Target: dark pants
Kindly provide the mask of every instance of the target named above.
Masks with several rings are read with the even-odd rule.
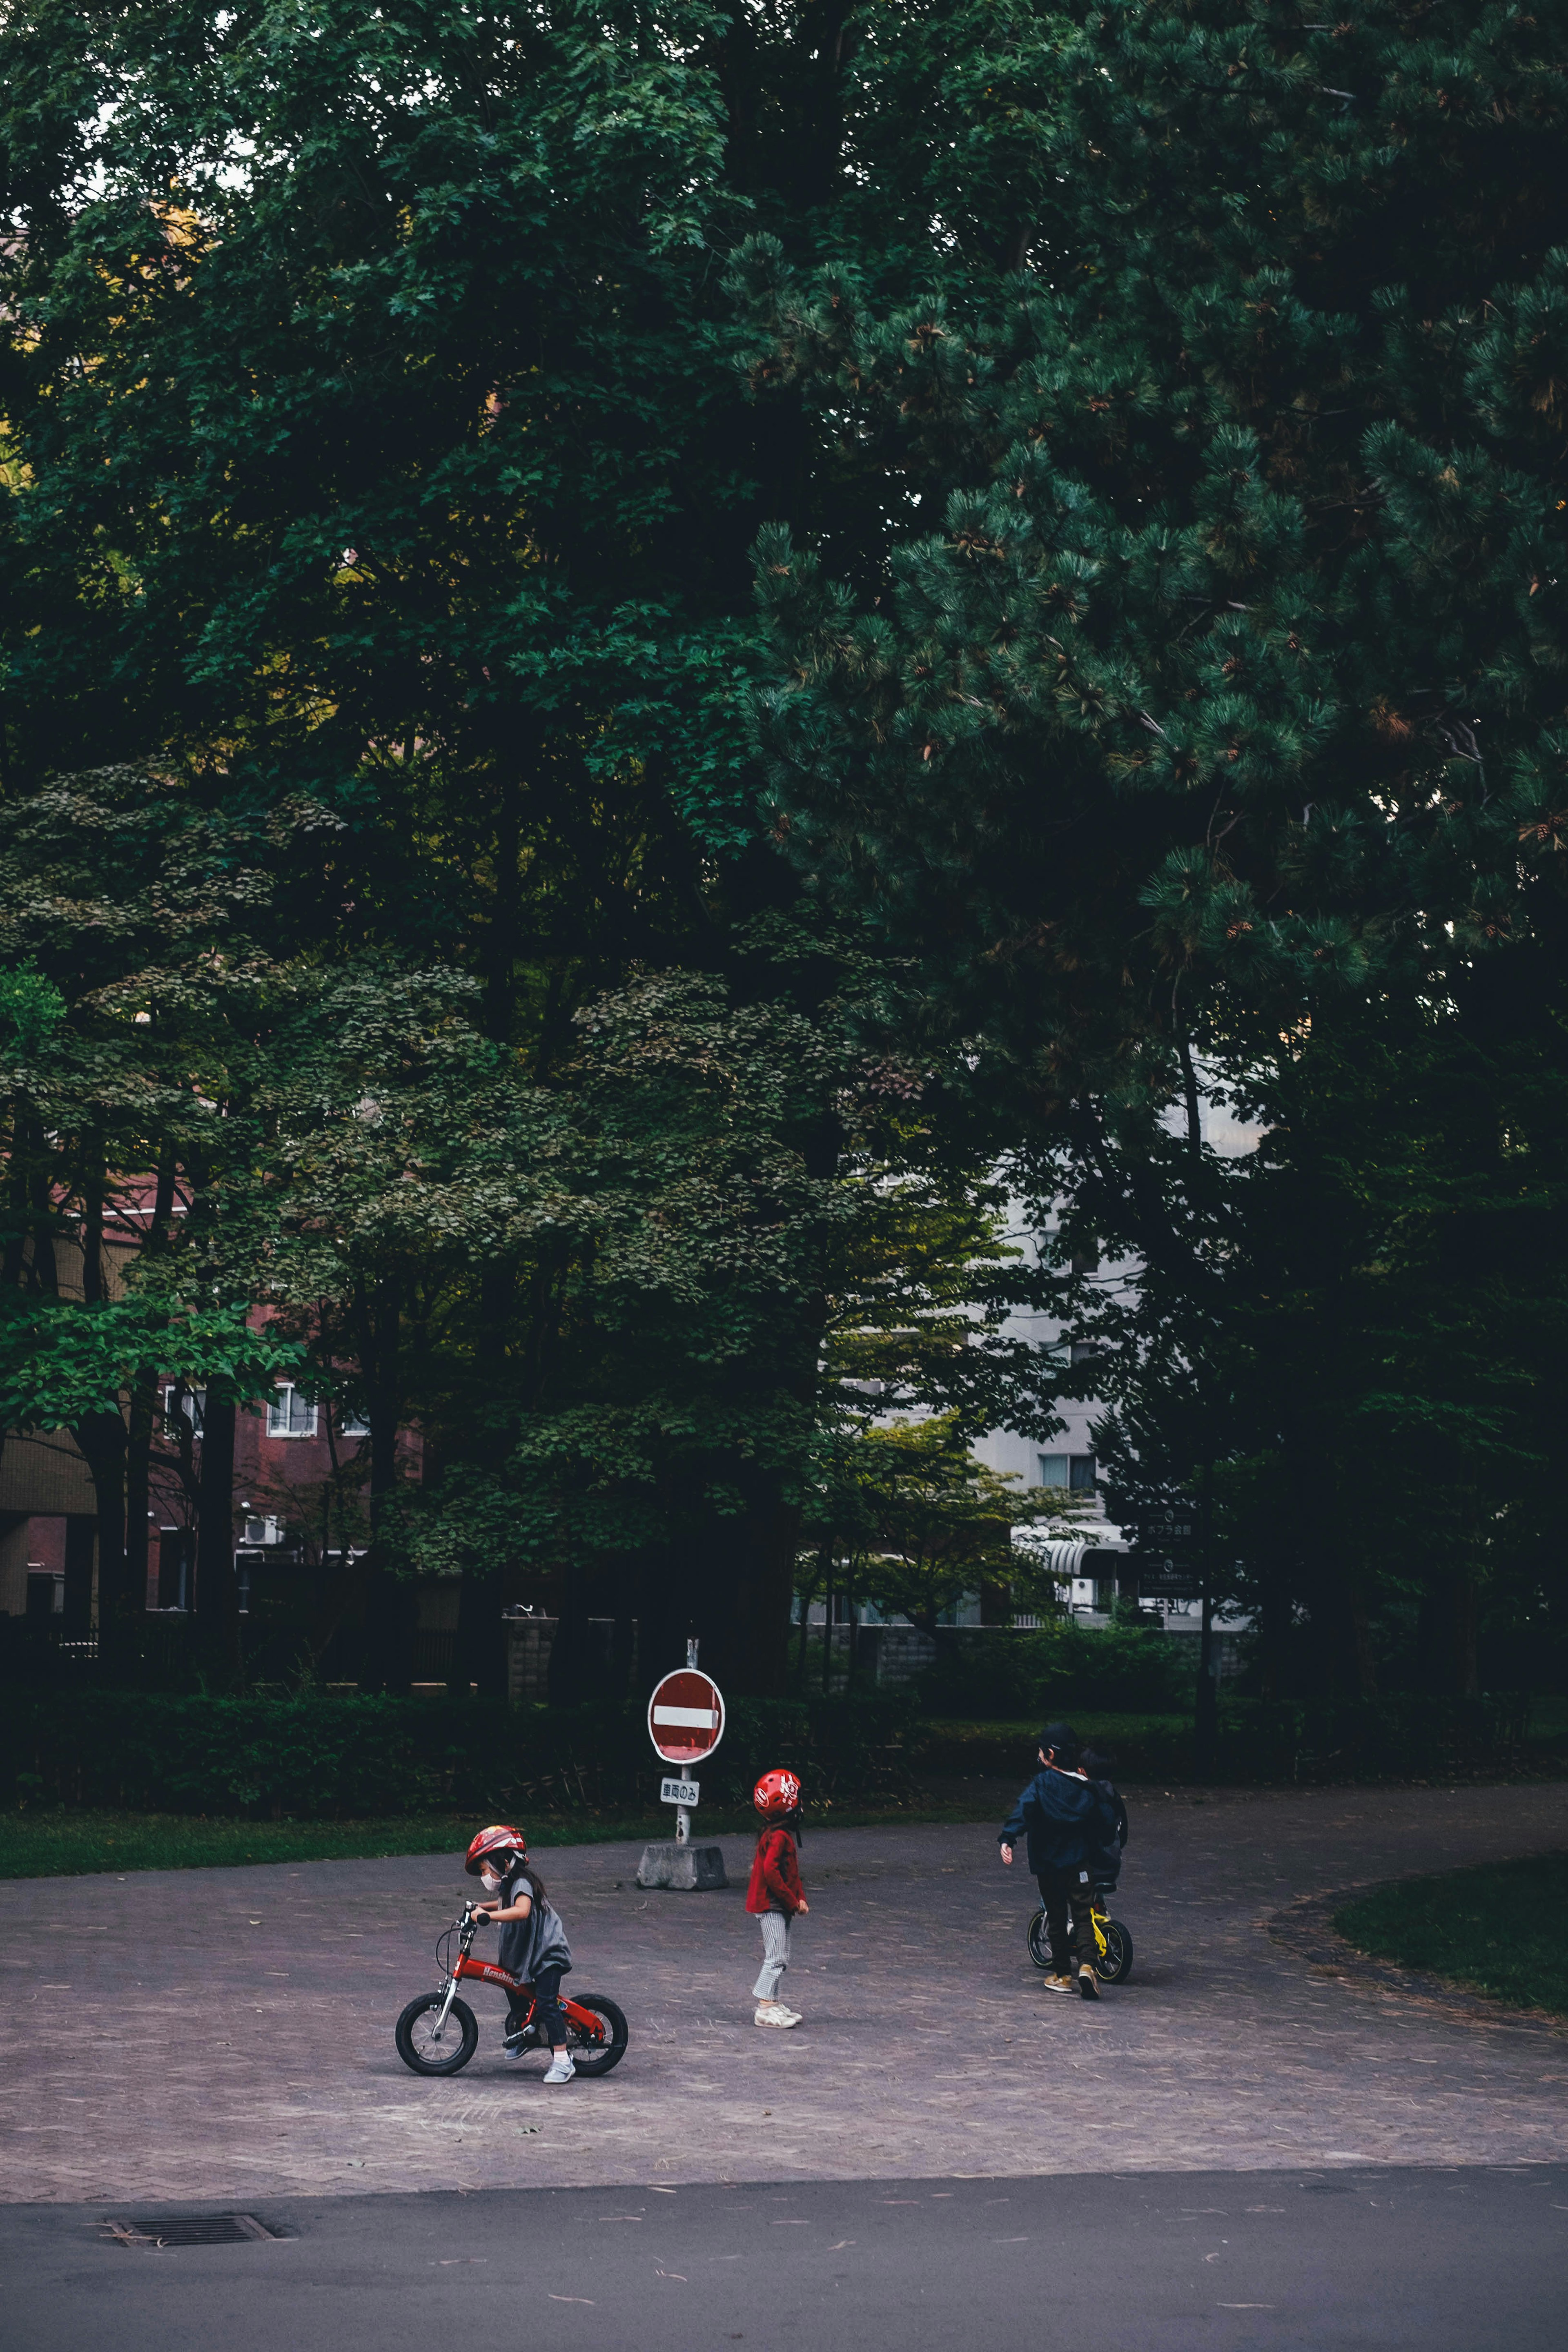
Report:
[[[1038,1874],[1037,1881],[1045,1907],[1053,1969],[1058,1975],[1070,1974],[1068,1927],[1069,1908],[1071,1912],[1079,1965],[1093,1966],[1097,1948],[1092,1919],[1093,1884],[1087,1866]]]
[[[557,1966],[539,1969],[532,1981],[534,2002],[532,2026],[552,2048],[563,2046],[566,2039],[566,2020],[560,2002],[559,1990],[563,1969]],[[525,2012],[521,2003],[513,1999],[509,2016],[509,2032],[519,2026]]]

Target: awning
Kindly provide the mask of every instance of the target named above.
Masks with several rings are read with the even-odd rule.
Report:
[[[1089,1534],[1066,1538],[1042,1538],[1027,1526],[1014,1530],[1014,1543],[1026,1549],[1058,1581],[1112,1575],[1131,1556],[1131,1549],[1118,1528],[1104,1524]]]

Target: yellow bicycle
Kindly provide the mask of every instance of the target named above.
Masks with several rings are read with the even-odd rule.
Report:
[[[1133,1945],[1130,1931],[1120,1922],[1109,1917],[1097,1893],[1091,1908],[1097,1949],[1092,1964],[1099,1978],[1107,1984],[1125,1983],[1131,1976],[1133,1961]],[[1044,1972],[1053,1968],[1044,1906],[1036,1910],[1027,1926],[1026,1941],[1031,1961]],[[1075,1934],[1069,1922],[1069,1940]]]

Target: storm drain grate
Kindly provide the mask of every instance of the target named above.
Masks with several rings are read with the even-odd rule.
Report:
[[[114,2242],[128,2247],[186,2247],[275,2241],[279,2234],[247,2213],[149,2215],[127,2221],[109,2220],[102,2225]]]

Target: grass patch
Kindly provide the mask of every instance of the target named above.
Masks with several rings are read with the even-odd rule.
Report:
[[[1568,1853],[1558,1853],[1402,1882],[1350,1904],[1333,1916],[1335,1928],[1361,1951],[1436,1975],[1507,2003],[1568,2015]]]
[[[0,1880],[86,1874],[125,1875],[135,1871],[449,1853],[456,1868],[480,1822],[471,1815],[429,1814],[361,1821],[251,1821],[137,1811],[29,1809],[0,1813]],[[525,1816],[524,1827],[534,1848],[672,1837],[673,1810],[624,1815]],[[972,1821],[973,1801],[934,1796],[898,1807],[819,1803],[808,1811],[808,1828]],[[716,1807],[699,1812],[694,1826],[700,1838],[753,1836],[757,1822],[751,1810]]]

